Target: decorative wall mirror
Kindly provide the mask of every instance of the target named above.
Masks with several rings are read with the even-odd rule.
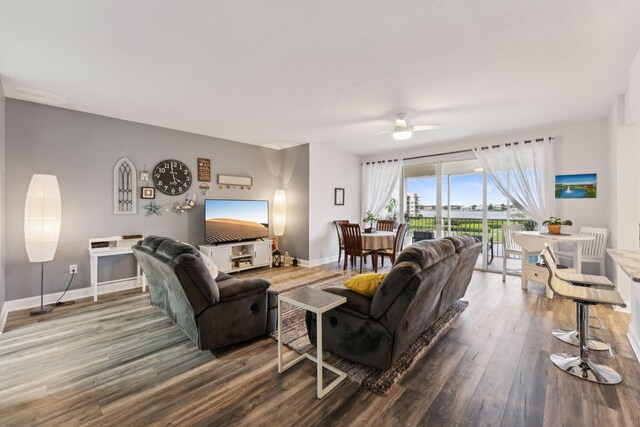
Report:
[[[137,214],[137,173],[134,164],[126,157],[122,157],[116,164],[114,168],[114,214],[118,215],[125,214]]]

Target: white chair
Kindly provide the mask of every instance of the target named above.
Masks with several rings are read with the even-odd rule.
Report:
[[[513,240],[512,235],[513,232],[522,231],[523,229],[522,224],[503,224],[502,229],[503,260],[502,277],[503,282],[506,280],[507,262],[509,255],[514,256],[521,258],[522,254],[522,248]]]
[[[592,236],[595,238],[582,243],[582,262],[598,263],[600,270],[599,274],[604,277],[605,273],[605,263],[606,247],[608,236],[608,229],[587,227],[580,227],[580,234]],[[573,253],[564,251],[555,251],[556,257],[563,259],[569,259],[573,260]],[[572,267],[577,268],[577,266]]]

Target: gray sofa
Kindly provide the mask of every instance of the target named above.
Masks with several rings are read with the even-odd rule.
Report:
[[[152,305],[164,312],[199,348],[212,350],[264,335],[276,329],[277,315],[277,292],[269,289],[271,282],[261,279],[247,279],[241,280],[221,272],[215,281],[205,265],[199,252],[191,246],[166,237],[150,236],[134,245],[132,249],[147,278]]]
[[[346,303],[326,313],[323,317],[323,348],[349,360],[379,369],[386,370],[413,344],[426,329],[464,295],[470,282],[474,266],[483,245],[470,236],[462,235],[438,240],[423,240],[408,247],[399,254],[391,270],[372,299],[368,298],[345,287],[333,287],[325,290],[348,298]],[[312,344],[316,343],[316,317],[308,311],[306,318],[308,332]]]

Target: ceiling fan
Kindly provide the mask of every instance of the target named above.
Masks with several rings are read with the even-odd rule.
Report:
[[[395,122],[395,127],[393,131],[385,131],[374,134],[375,135],[387,133],[392,133],[393,139],[399,141],[410,139],[415,131],[435,130],[440,128],[442,124],[428,124],[420,125],[408,126],[406,120],[406,113],[398,113]]]

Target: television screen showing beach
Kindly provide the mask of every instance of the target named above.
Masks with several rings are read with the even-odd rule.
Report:
[[[268,201],[264,200],[206,200],[205,205],[205,231],[206,235],[205,239],[207,243],[218,243],[251,240],[260,238],[269,237],[269,226],[268,222],[269,214],[269,208]]]
[[[597,188],[597,174],[578,174],[574,175],[557,175],[555,181],[555,198],[596,198]]]

